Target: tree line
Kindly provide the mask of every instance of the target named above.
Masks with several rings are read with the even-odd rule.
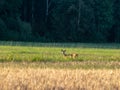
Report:
[[[105,43],[112,42],[119,43],[120,41],[120,0],[68,0],[0,0],[0,40],[24,41],[30,41],[51,42],[86,42]]]

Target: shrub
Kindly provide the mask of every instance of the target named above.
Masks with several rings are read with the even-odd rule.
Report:
[[[20,20],[19,19],[20,32],[20,40],[27,41],[31,40],[32,38],[32,29],[30,24],[26,22],[24,22]]]

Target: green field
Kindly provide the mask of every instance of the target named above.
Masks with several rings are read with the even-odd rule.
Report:
[[[113,69],[120,68],[120,45],[118,44],[96,44],[72,43],[35,43],[27,42],[29,43],[21,42],[0,42],[0,63],[2,67],[9,65],[12,63],[14,63],[14,65],[12,64],[13,66],[18,65],[17,66],[31,67],[35,67],[48,68],[46,67],[53,68],[72,68],[70,69],[79,68],[83,68],[87,69],[92,68],[108,68]],[[61,49],[66,49],[67,51],[67,53],[77,53],[79,56],[76,58],[64,57],[62,53],[61,54]]]

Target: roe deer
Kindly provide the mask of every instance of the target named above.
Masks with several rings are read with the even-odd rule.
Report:
[[[67,51],[62,49],[61,51],[62,53],[65,57],[69,56],[74,59],[74,58],[78,57],[78,54],[74,53],[68,54],[65,52]]]

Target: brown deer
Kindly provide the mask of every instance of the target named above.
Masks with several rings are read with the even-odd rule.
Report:
[[[78,57],[78,54],[74,53],[68,54],[65,52],[67,51],[62,49],[61,51],[62,53],[65,57],[69,57],[70,55],[70,58],[74,58],[73,59]]]

